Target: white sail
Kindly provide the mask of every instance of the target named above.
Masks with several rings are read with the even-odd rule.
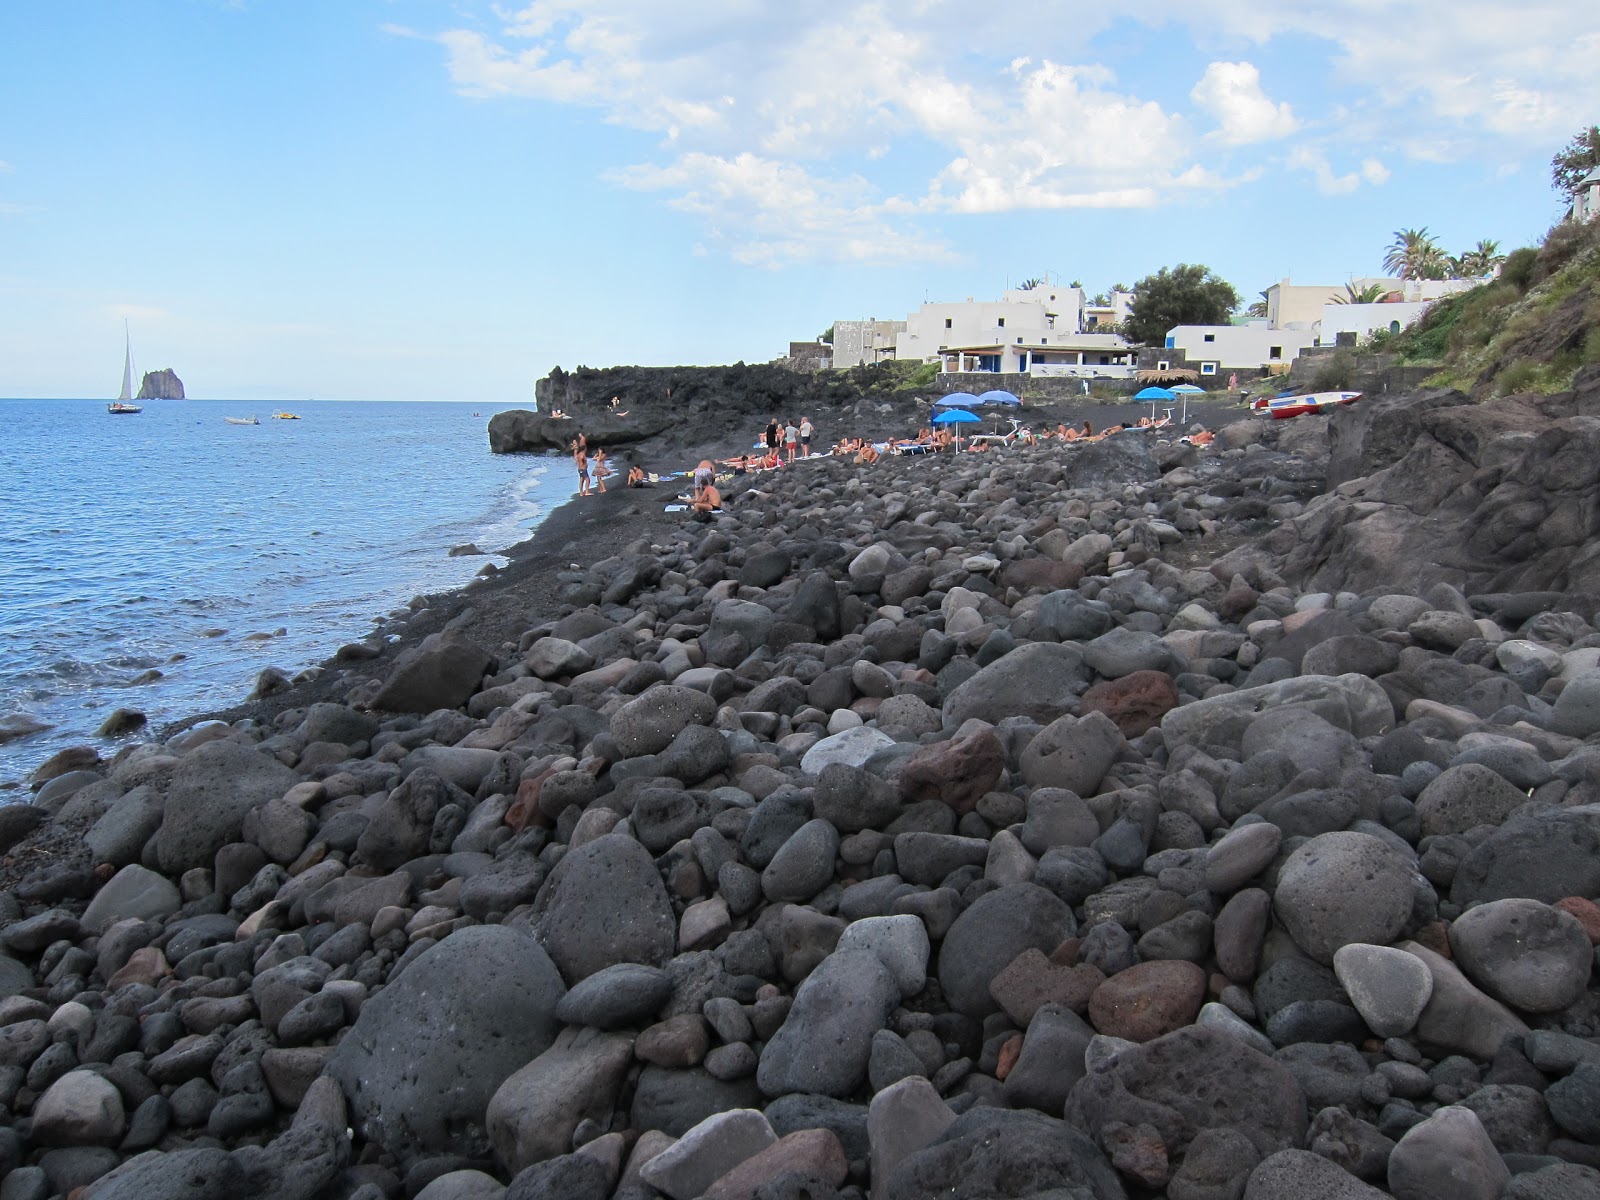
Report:
[[[125,324],[125,363],[120,394],[117,402],[125,403],[133,400],[132,385],[133,367],[131,357],[131,343],[128,339],[127,329]]]

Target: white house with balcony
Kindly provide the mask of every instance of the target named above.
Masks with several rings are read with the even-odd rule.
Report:
[[[1166,348],[1179,351],[1191,362],[1196,363],[1200,375],[1208,377],[1239,370],[1274,372],[1284,370],[1302,350],[1317,343],[1317,332],[1311,328],[1274,328],[1268,320],[1256,319],[1241,325],[1201,326],[1197,325],[1179,326],[1168,331],[1165,340]]]
[[[906,327],[905,321],[886,321],[869,318],[865,320],[837,320],[833,324],[832,365],[837,369],[871,364],[894,358],[896,338]]]
[[[1133,374],[1135,353],[1122,336],[1085,331],[1083,290],[1043,285],[1028,289],[1009,289],[998,302],[926,303],[907,317],[904,330],[896,337],[896,359],[940,363],[944,372],[1022,373],[1082,377],[1127,377]]]
[[[1600,217],[1600,165],[1591,170],[1579,183],[1574,193],[1572,204],[1567,213],[1567,220],[1589,221]]]

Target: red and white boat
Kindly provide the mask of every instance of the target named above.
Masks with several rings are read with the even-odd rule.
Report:
[[[1268,398],[1262,397],[1252,403],[1253,410],[1264,413],[1275,419],[1286,419],[1314,413],[1327,413],[1335,408],[1353,403],[1362,397],[1362,392],[1342,391],[1327,391],[1298,395],[1285,395]]]

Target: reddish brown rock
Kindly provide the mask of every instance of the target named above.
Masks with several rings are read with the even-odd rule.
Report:
[[[827,1129],[813,1128],[796,1131],[780,1139],[719,1178],[706,1192],[702,1200],[753,1200],[759,1189],[772,1180],[787,1173],[799,1173],[823,1178],[834,1188],[842,1186],[848,1174],[848,1162],[837,1136]]]
[[[1170,1180],[1170,1170],[1167,1149],[1160,1133],[1151,1125],[1142,1123],[1136,1126],[1114,1121],[1106,1124],[1101,1131],[1101,1138],[1113,1165],[1123,1174],[1137,1179],[1152,1188],[1161,1188]]]
[[[171,969],[163,953],[159,948],[148,946],[135,950],[124,965],[115,972],[107,982],[107,991],[114,991],[130,983],[139,983],[154,986],[171,973]]]
[[[1017,1025],[1025,1029],[1040,1006],[1051,1003],[1064,1005],[1081,1014],[1087,1006],[1091,996],[1105,981],[1104,973],[1090,964],[1071,966],[1055,964],[1038,949],[1028,949],[1019,955],[990,982],[990,993]]]
[[[1553,907],[1566,912],[1576,918],[1593,944],[1600,944],[1600,906],[1588,899],[1581,897],[1567,897],[1555,902]]]
[[[1023,594],[1036,587],[1051,591],[1075,588],[1083,578],[1083,569],[1078,563],[1060,562],[1044,557],[1010,560],[1001,567],[998,580],[1003,588],[1014,587]]]
[[[1204,970],[1195,964],[1179,960],[1158,960],[1135,965],[1109,978],[1095,990],[1088,1003],[1088,1019],[1098,1032],[1136,1042],[1147,1042],[1191,1024],[1197,1015],[1205,997],[1207,979]]]
[[[1008,1039],[1002,1046],[999,1053],[994,1077],[999,1081],[1003,1082],[1011,1072],[1019,1058],[1024,1044],[1024,1036],[1019,1033]]]
[[[1230,622],[1237,622],[1256,607],[1260,594],[1254,589],[1246,585],[1233,587],[1228,591],[1219,603],[1217,611],[1224,620]]]
[[[1159,723],[1161,718],[1178,704],[1178,692],[1173,679],[1163,671],[1141,670],[1115,680],[1101,681],[1087,690],[1080,700],[1080,715],[1098,711],[1110,718],[1127,738],[1138,737]]]
[[[1004,768],[1006,752],[992,729],[984,728],[967,736],[928,745],[917,751],[906,763],[901,775],[901,791],[909,803],[931,798],[941,800],[962,816],[972,811],[982,797],[994,788]]]

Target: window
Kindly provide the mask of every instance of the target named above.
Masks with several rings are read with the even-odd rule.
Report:
[[[946,329],[952,328],[952,319],[947,317],[944,322],[944,325]]]
[[[1160,360],[1157,365],[1157,370],[1161,372],[1169,371],[1170,366],[1169,360]]]
[[[1282,357],[1282,346],[1271,346],[1269,349],[1269,359],[1273,361],[1281,361]]]
[[[1217,335],[1209,333],[1204,335],[1203,336],[1203,341],[1207,343],[1214,343]]]
[[[1024,341],[1023,337],[1020,336],[1016,338],[1016,344],[1021,345]]]
[[[1048,345],[1048,337],[1041,337],[1040,342],[1041,345]]]
[[[1170,335],[1165,338],[1165,344],[1164,348],[1175,348],[1175,338]]]
[[[1200,375],[1217,375],[1218,364],[1213,362],[1205,362],[1200,365]]]
[[[1002,328],[1005,327],[1005,318],[1001,316],[998,320],[998,326]]]

